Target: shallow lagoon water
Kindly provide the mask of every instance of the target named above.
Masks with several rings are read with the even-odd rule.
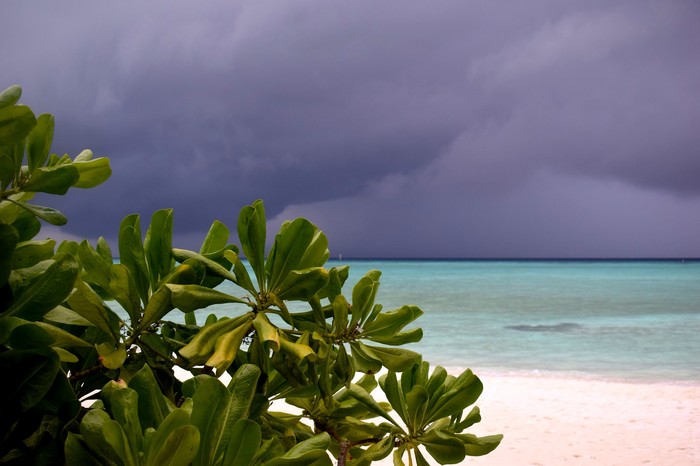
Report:
[[[415,323],[424,329],[423,341],[406,346],[424,354],[424,358],[434,364],[453,367],[472,367],[475,371],[524,372],[552,372],[556,374],[622,380],[649,380],[700,381],[700,273],[700,261],[510,261],[426,260],[350,260],[341,262],[330,261],[328,266],[348,264],[351,273],[345,288],[346,295],[351,295],[351,287],[367,270],[378,269],[383,273],[377,300],[387,311],[405,304],[416,304],[426,313]],[[215,306],[197,312],[200,322],[210,313],[234,315],[241,309],[235,306]],[[244,294],[232,284],[224,284],[219,289],[240,296]],[[180,315],[175,311],[167,317],[176,320]]]

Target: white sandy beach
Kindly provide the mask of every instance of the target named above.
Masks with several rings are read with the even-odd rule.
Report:
[[[482,421],[470,431],[479,435],[504,433],[504,440],[496,450],[487,456],[467,459],[464,464],[485,465],[560,465],[565,464],[619,466],[642,465],[700,465],[700,384],[677,385],[661,383],[624,383],[533,375],[517,376],[478,373],[486,389],[476,404],[481,408]]]
[[[466,431],[479,435],[504,434],[504,439],[495,451],[483,457],[468,457],[460,464],[480,466],[556,466],[563,465],[630,466],[643,465],[666,466],[685,466],[700,465],[700,384],[626,383],[577,379],[535,374],[519,375],[488,374],[477,373],[484,383],[484,392],[475,405],[481,408],[482,421]],[[388,466],[394,463],[388,458],[373,465]]]

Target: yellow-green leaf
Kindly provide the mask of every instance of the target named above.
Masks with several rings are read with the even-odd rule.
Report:
[[[95,346],[100,356],[100,360],[103,366],[108,369],[119,369],[124,363],[126,359],[126,353],[124,344],[114,345],[106,341],[105,343],[97,344]]]
[[[78,175],[78,180],[72,185],[77,188],[86,189],[95,187],[103,183],[110,177],[112,172],[109,159],[105,157],[98,158],[87,161],[77,161],[77,156],[72,165],[77,169]]]
[[[261,342],[267,343],[268,347],[274,351],[279,351],[280,343],[279,331],[275,326],[271,324],[269,320],[264,313],[258,313],[253,322],[258,337]]]

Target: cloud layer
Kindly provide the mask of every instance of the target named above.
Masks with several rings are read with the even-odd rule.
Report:
[[[157,208],[176,207],[176,228],[184,242],[202,235],[215,217],[233,226],[240,206],[263,197],[271,216],[303,215],[319,221],[344,255],[549,257],[556,256],[700,256],[700,57],[699,7],[692,1],[487,2],[483,1],[408,2],[212,1],[200,6],[186,1],[73,5],[10,0],[0,24],[3,86],[18,82],[24,87],[26,102],[36,109],[57,115],[55,150],[74,153],[86,147],[111,158],[115,175],[106,185],[58,203],[69,214],[71,234],[114,236],[120,217],[135,211],[147,216]]]

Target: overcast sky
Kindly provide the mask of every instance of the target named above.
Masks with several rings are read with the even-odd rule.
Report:
[[[85,2],[5,0],[0,18],[0,87],[22,84],[24,104],[57,117],[53,151],[75,155],[85,147],[112,159],[113,177],[101,187],[42,202],[62,209],[71,219],[61,234],[114,241],[122,216],[141,212],[144,231],[153,210],[174,207],[177,246],[196,248],[214,218],[234,229],[240,207],[262,197],[273,223],[303,215],[318,224],[329,235],[332,254],[348,257],[700,257],[700,4],[697,0],[621,1],[502,0],[407,1],[251,0]]]

